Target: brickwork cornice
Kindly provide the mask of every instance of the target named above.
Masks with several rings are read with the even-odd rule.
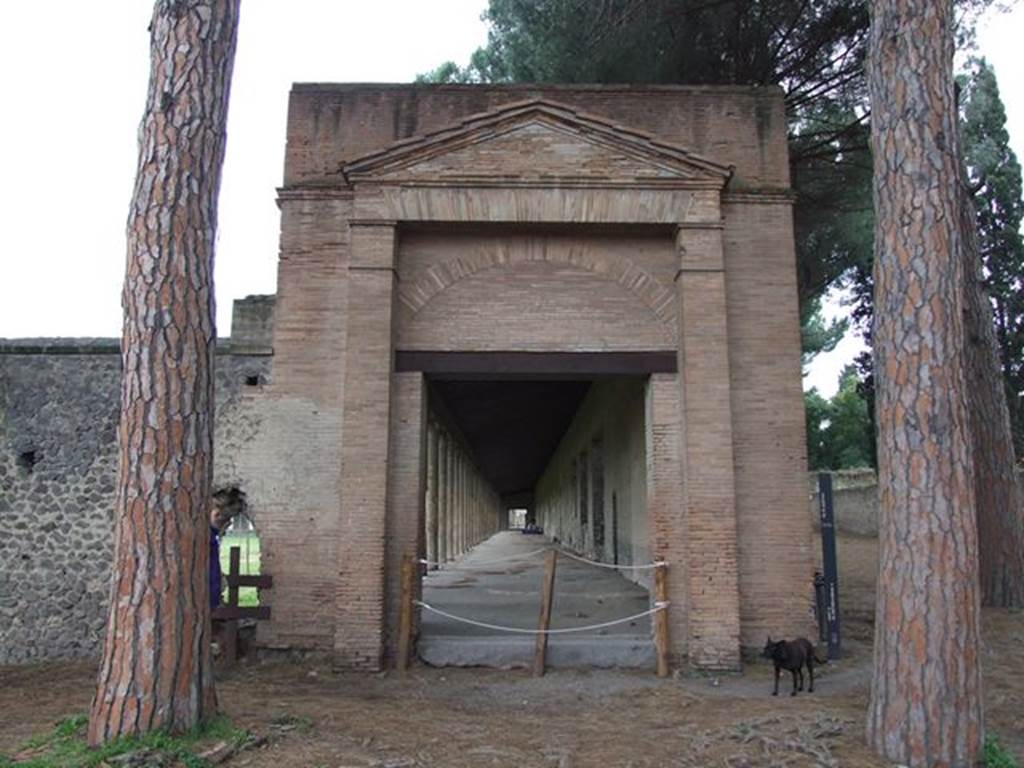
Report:
[[[791,205],[795,202],[796,194],[790,190],[768,189],[760,190],[751,189],[739,191],[722,192],[722,204],[758,204],[781,205]]]
[[[278,205],[286,201],[300,200],[304,201],[313,200],[351,200],[354,195],[352,188],[343,183],[336,185],[290,185],[277,188],[277,201]]]

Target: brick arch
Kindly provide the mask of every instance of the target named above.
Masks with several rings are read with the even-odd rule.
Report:
[[[488,268],[513,266],[520,263],[543,262],[576,267],[617,283],[635,297],[655,315],[662,324],[675,328],[676,321],[674,292],[653,275],[629,259],[606,257],[592,252],[586,246],[552,247],[542,242],[524,251],[517,249],[503,250],[481,249],[468,256],[453,257],[431,265],[417,280],[399,283],[399,299],[415,316],[434,298],[460,281]]]

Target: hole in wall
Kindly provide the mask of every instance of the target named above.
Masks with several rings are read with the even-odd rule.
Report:
[[[17,458],[17,465],[27,474],[31,474],[41,457],[36,449],[31,449],[20,452]]]
[[[222,487],[214,491],[212,495],[213,507],[221,518],[225,527],[238,516],[246,514],[248,507],[246,494],[236,485]]]
[[[246,386],[258,386],[262,383],[261,378],[259,374],[255,374],[253,375],[246,375],[244,378],[244,382]]]
[[[228,485],[215,489],[212,494],[211,525],[219,529],[220,545],[219,549],[221,574],[229,574],[231,570],[231,549],[237,547],[239,551],[240,575],[251,575],[260,573],[260,560],[261,550],[259,536],[251,516],[246,494],[238,485]],[[243,607],[251,607],[259,605],[259,593],[257,587],[238,587],[238,604]],[[223,579],[222,587],[227,593],[227,582]]]

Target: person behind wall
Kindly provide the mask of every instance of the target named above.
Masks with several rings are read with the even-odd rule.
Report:
[[[246,504],[244,492],[237,488],[232,487],[219,490],[214,493],[210,516],[209,590],[209,595],[211,611],[217,608],[222,602],[223,579],[220,558],[220,538],[235,516],[243,512]]]

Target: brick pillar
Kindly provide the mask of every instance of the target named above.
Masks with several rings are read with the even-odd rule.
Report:
[[[457,481],[456,485],[457,493],[457,555],[461,556],[466,550],[466,499],[465,486],[466,482],[465,459],[462,449],[457,451]]]
[[[476,479],[474,470],[471,466],[467,464],[467,479],[468,513],[469,511],[468,524],[467,550],[477,543],[476,538],[476,520],[477,516],[475,488]]]
[[[464,453],[460,453],[460,500],[461,510],[460,541],[460,554],[465,553],[469,548],[469,524],[470,518],[468,486],[469,482],[467,460]]]
[[[264,571],[278,575],[275,588],[264,595],[273,608],[270,622],[258,622],[257,631],[260,645],[330,649],[334,644],[338,549],[341,522],[339,509],[342,407],[345,353],[349,246],[345,223],[350,213],[351,201],[341,199],[331,190],[298,194],[280,192],[281,230],[277,303],[275,307],[273,381],[255,396],[262,421],[257,438],[248,442],[230,476],[252,478],[245,488],[259,504],[259,527]],[[265,468],[279,466],[282,454],[302,463],[303,474],[299,482],[282,482]]]
[[[652,559],[663,559],[669,564],[668,577],[670,646],[673,664],[685,661],[689,635],[688,626],[688,607],[690,587],[690,562],[684,514],[679,397],[679,383],[677,374],[653,374],[649,378],[645,394],[645,437],[648,531]]]
[[[595,532],[595,521],[596,511],[594,503],[595,492],[594,485],[594,450],[592,444],[587,449],[585,470],[587,477],[586,484],[588,517],[586,530],[584,532],[585,547],[589,557],[601,560],[602,554],[596,551]]]
[[[335,650],[338,662],[352,668],[380,669],[382,664],[384,617],[384,576],[392,362],[392,320],[395,250],[394,228],[390,226],[352,224],[349,276],[349,296],[342,431],[341,498],[342,517],[339,558],[339,580]]]
[[[425,388],[422,374],[417,371],[392,374],[391,434],[388,467],[387,506],[387,541],[385,566],[387,582],[386,613],[387,617],[386,648],[388,661],[393,661],[397,648],[397,641],[401,583],[401,562],[404,555],[422,556],[423,550],[426,432]]]
[[[426,492],[425,553],[427,561],[436,561],[438,557],[437,545],[438,539],[438,478],[437,473],[438,463],[437,459],[438,451],[438,432],[434,423],[428,424],[427,443],[426,468]]]
[[[457,484],[456,469],[457,446],[449,433],[448,438],[447,476],[448,480],[447,497],[447,506],[448,510],[447,517],[448,524],[447,535],[447,560],[452,561],[457,555],[456,536],[458,520],[456,500],[456,488]]]
[[[480,543],[483,539],[483,511],[482,480],[478,475],[474,484],[474,497],[475,519],[474,527],[475,533],[476,543]]]
[[[447,463],[449,451],[449,440],[445,432],[437,425],[438,438],[437,455],[437,522],[438,526],[437,535],[437,562],[445,562],[448,558],[448,545],[447,532],[449,524],[449,511],[448,492],[449,480]]]
[[[737,529],[735,497],[730,375],[724,263],[721,228],[682,229],[679,235],[680,269],[677,281],[680,313],[679,372],[682,413],[684,500],[691,570],[689,610],[689,659],[694,666],[711,669],[738,669],[740,665],[740,634]]]

